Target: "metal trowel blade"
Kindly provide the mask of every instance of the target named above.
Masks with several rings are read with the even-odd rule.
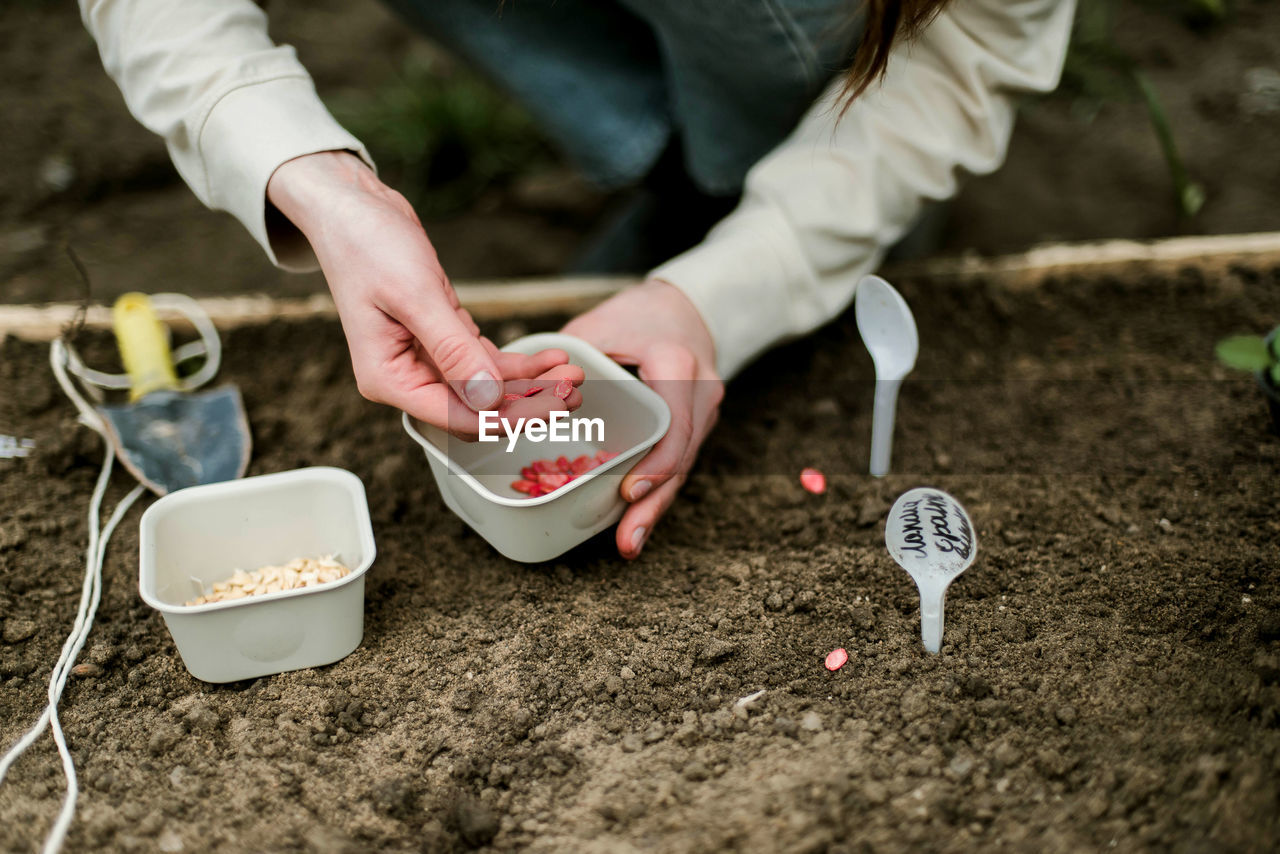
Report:
[[[116,450],[126,468],[151,490],[161,495],[187,487],[236,479],[244,475],[251,451],[251,439],[239,389],[234,386],[225,386],[199,393],[156,391],[131,404],[100,407]]]

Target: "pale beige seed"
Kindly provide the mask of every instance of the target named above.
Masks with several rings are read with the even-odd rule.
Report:
[[[238,568],[230,578],[213,584],[209,592],[186,603],[188,605],[195,605],[234,600],[259,595],[314,587],[335,581],[350,575],[350,570],[330,555],[319,558],[296,558],[281,566],[265,566],[250,572]]]

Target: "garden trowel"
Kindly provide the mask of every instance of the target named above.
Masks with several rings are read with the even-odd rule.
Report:
[[[128,404],[100,407],[117,453],[126,467],[142,483],[160,496],[190,486],[235,479],[244,475],[250,455],[251,440],[239,390],[231,385],[198,393],[183,391],[176,374],[166,328],[156,315],[147,294],[131,293],[121,296],[113,307],[113,326],[121,356],[131,384]]]

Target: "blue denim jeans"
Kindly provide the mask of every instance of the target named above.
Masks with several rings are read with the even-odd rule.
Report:
[[[859,28],[854,0],[504,0],[386,0],[427,35],[481,69],[527,108],[549,137],[590,178],[605,188],[633,183],[645,175],[674,136],[679,138],[686,170],[699,189],[713,195],[737,194],[748,169],[791,131],[822,89],[846,62]]]

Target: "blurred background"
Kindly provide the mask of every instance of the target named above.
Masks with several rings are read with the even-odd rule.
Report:
[[[972,179],[941,218],[933,252],[996,254],[1054,241],[1280,230],[1275,201],[1280,182],[1280,17],[1272,0],[1080,0],[1076,30],[1062,85],[1055,94],[1025,102],[1007,163],[995,176]],[[299,296],[326,290],[319,275],[288,275],[275,270],[232,218],[205,210],[175,174],[161,143],[129,116],[70,0],[8,0],[0,6],[0,235],[0,302],[15,303],[78,299],[82,286],[62,247],[70,242],[92,274],[96,298],[109,299],[126,290],[180,290],[197,295],[252,293]],[[525,113],[482,79],[410,29],[375,0],[273,0],[267,4],[274,39],[294,45],[332,112],[369,147],[386,180],[414,201],[451,277],[468,279],[558,274],[617,199],[584,183],[542,138]]]

